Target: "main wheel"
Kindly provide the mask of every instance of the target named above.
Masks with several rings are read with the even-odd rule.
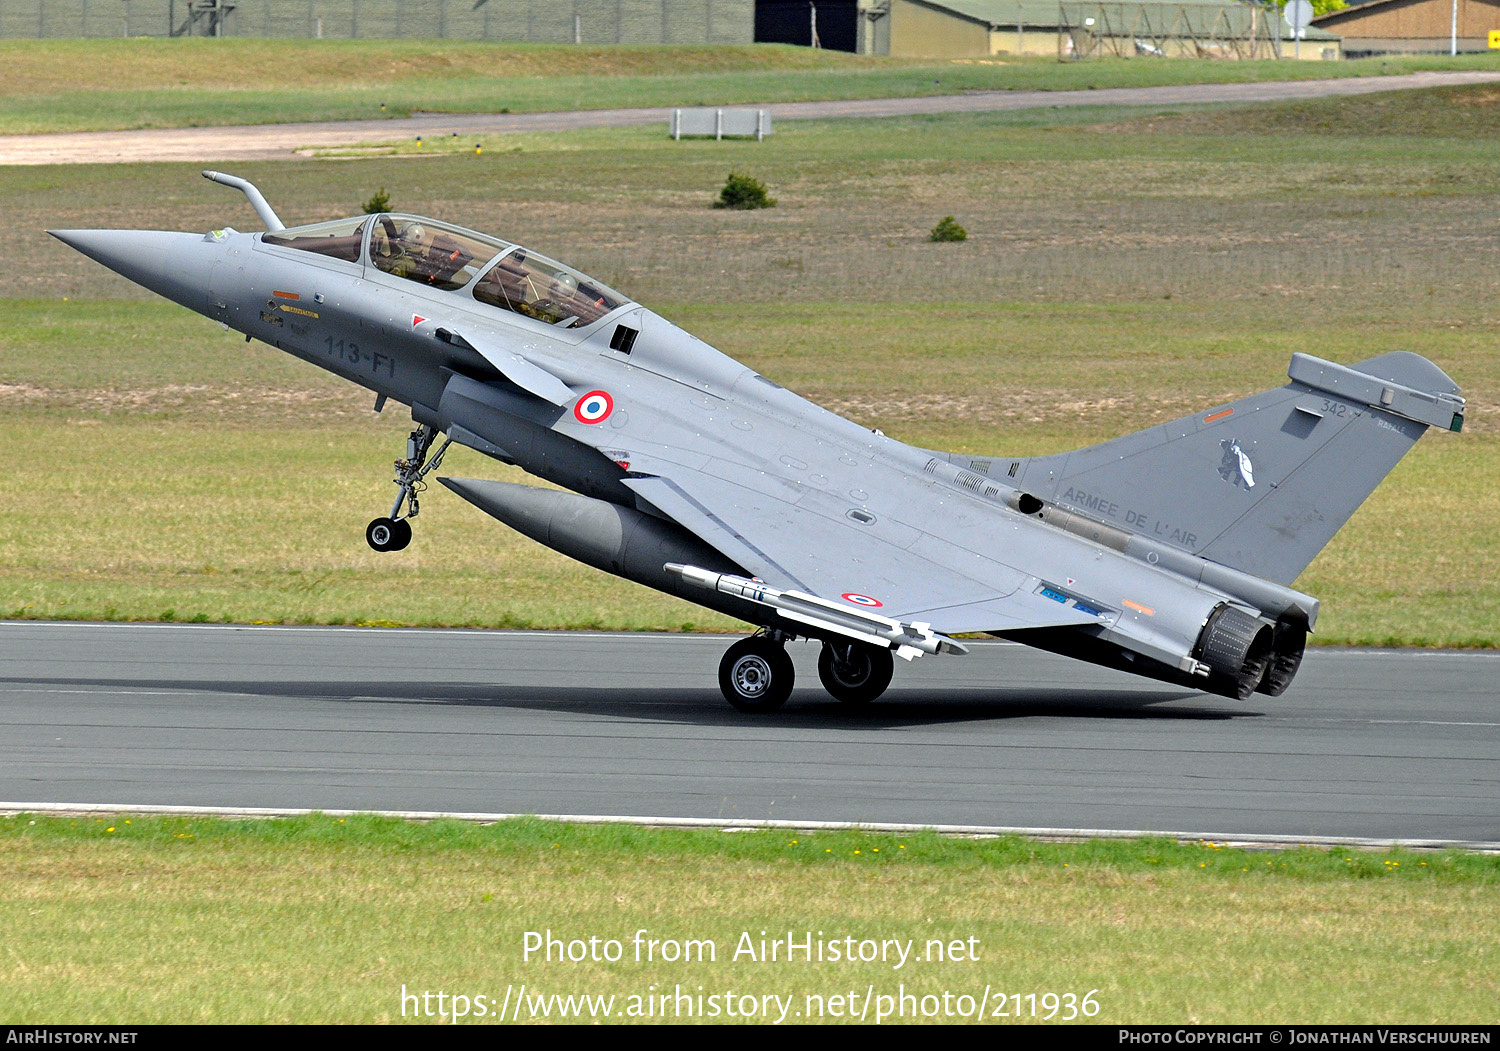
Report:
[[[889,650],[855,642],[825,642],[818,661],[819,677],[824,687],[835,699],[848,706],[864,706],[877,698],[888,688],[893,672],[893,659]]]
[[[377,518],[367,525],[366,536],[367,542],[372,549],[383,552],[401,550],[410,543],[412,533],[411,527],[406,520],[397,521],[387,518]]]
[[[770,713],[780,708],[789,697],[793,687],[795,674],[793,664],[782,645],[763,636],[754,636],[733,644],[721,660],[719,675],[721,690],[730,704],[742,713]]]

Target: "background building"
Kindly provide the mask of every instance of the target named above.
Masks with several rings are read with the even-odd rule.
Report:
[[[1340,58],[1340,38],[1327,30],[1308,27],[1300,48],[1294,47],[1290,32],[1276,8],[1235,0],[1104,0],[860,0],[858,49],[863,53],[916,57],[977,57],[1011,54],[1053,55],[1063,58],[1109,56],[1237,58],[1300,57],[1307,59]]]
[[[59,37],[182,36],[467,39],[555,42],[661,44],[748,44],[753,42],[755,0],[287,0],[285,0],[0,0],[0,37]]]
[[[1454,0],[1375,0],[1369,3],[1314,18],[1313,27],[1343,36],[1346,54],[1352,57],[1391,53],[1449,53],[1453,23]],[[1457,50],[1471,52],[1488,50],[1488,33],[1500,30],[1500,0],[1457,0]]]
[[[858,23],[861,5],[859,0],[816,0],[815,5],[806,0],[755,0],[755,41],[759,43],[784,43],[805,46],[812,45],[812,31],[816,28],[818,44],[822,48],[853,52],[858,50]]]

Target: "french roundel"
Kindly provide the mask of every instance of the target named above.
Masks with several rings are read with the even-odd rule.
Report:
[[[574,412],[576,419],[585,424],[593,424],[601,422],[609,416],[613,409],[613,399],[607,391],[596,390],[582,396],[575,405]]]
[[[857,605],[869,608],[875,608],[882,607],[883,603],[871,597],[856,593],[844,593],[841,597],[845,600]]]

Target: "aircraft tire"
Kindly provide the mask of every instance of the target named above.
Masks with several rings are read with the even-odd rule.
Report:
[[[894,664],[890,651],[858,643],[848,644],[847,659],[840,661],[834,644],[825,642],[820,653],[818,667],[820,680],[827,692],[842,704],[851,707],[863,707],[881,696],[888,687],[892,677]]]
[[[410,526],[404,522],[397,522],[389,518],[377,518],[368,524],[366,532],[366,541],[372,549],[383,552],[403,549],[410,540]],[[405,542],[402,541],[402,526],[405,526]]]
[[[770,713],[779,709],[789,697],[794,684],[795,673],[792,661],[781,644],[762,636],[753,636],[736,643],[726,652],[720,663],[719,680],[722,693],[734,709],[747,713]]]
[[[401,519],[394,523],[396,531],[395,541],[391,549],[396,551],[403,550],[409,546],[413,536],[413,529],[408,519]]]

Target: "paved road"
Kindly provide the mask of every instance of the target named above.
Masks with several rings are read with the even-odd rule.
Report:
[[[747,717],[730,710],[718,694],[714,672],[729,639],[714,636],[0,622],[0,801],[623,815],[724,820],[783,819],[1173,831],[1218,836],[1241,834],[1500,841],[1500,653],[1314,650],[1289,694],[1240,702],[1215,698],[1000,643],[980,643],[968,657],[925,658],[899,670],[892,691],[865,715],[845,713],[817,688],[813,647],[795,644],[800,689],[776,717]]]
[[[299,149],[391,141],[421,134],[428,136],[491,134],[660,123],[665,131],[669,109],[637,108],[518,114],[442,114],[380,120],[175,129],[0,136],[0,164],[49,164],[161,161],[199,162],[241,160],[293,159]],[[771,104],[773,120],[976,112],[1064,106],[1171,105],[1194,103],[1274,101],[1500,81],[1498,72],[1458,71],[1340,79],[1107,89],[1084,91],[994,91],[930,97]]]

